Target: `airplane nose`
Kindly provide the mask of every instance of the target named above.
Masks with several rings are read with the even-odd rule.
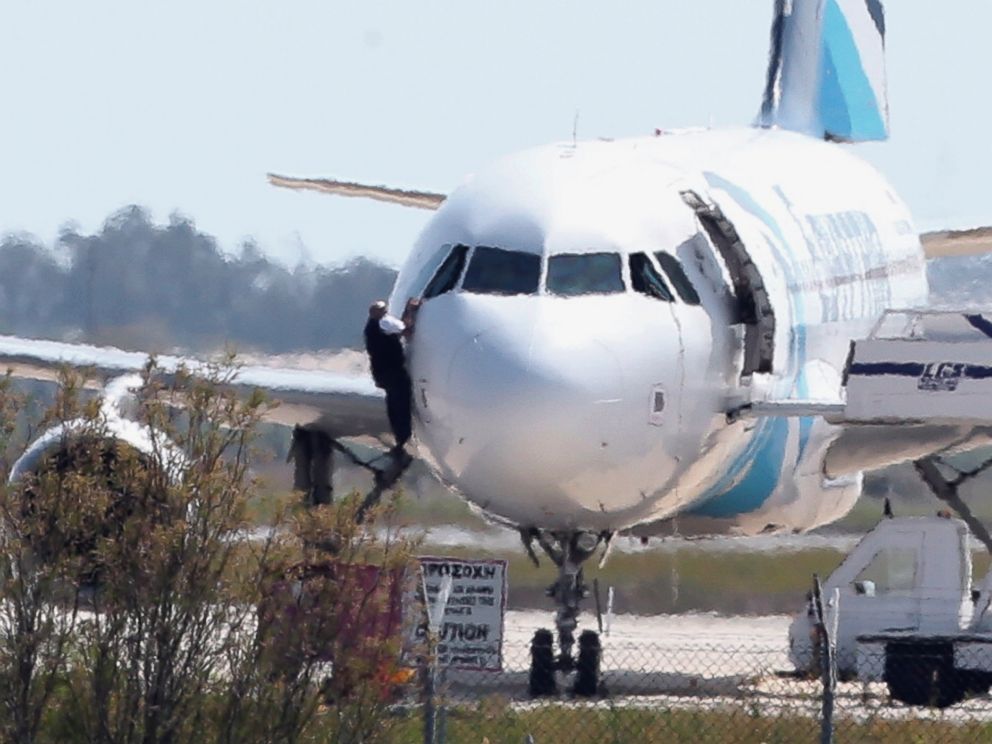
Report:
[[[608,344],[583,334],[582,329],[536,323],[524,333],[482,332],[465,343],[453,357],[445,389],[452,422],[458,422],[447,461],[463,484],[492,484],[497,478],[503,490],[516,489],[522,499],[540,495],[552,509],[555,498],[575,501],[575,492],[569,493],[569,484],[606,477],[620,439],[621,408],[624,396],[622,367]],[[585,506],[596,508],[595,500]]]
[[[493,332],[480,334],[459,350],[450,369],[449,389],[459,392],[459,400],[484,414],[480,421],[492,425],[504,422],[514,425],[528,422],[532,425],[570,423],[570,429],[582,421],[584,415],[591,417],[585,422],[596,428],[600,420],[595,414],[605,406],[622,398],[622,372],[616,356],[605,343],[591,339],[575,340],[551,329],[535,327],[525,345],[518,340],[510,341]],[[587,427],[585,434],[574,438],[576,442],[584,440],[589,432]]]

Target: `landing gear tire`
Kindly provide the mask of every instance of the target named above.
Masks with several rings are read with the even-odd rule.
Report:
[[[593,697],[600,693],[600,668],[602,651],[598,632],[587,630],[581,633],[578,642],[579,649],[576,667],[576,676],[573,691],[576,696]]]
[[[609,544],[612,532],[591,533],[586,531],[547,532],[534,529],[522,531],[525,547],[536,561],[531,545],[534,539],[558,568],[557,580],[548,588],[547,593],[556,603],[555,624],[557,633],[558,657],[554,655],[554,638],[549,630],[543,629],[536,632],[531,646],[530,695],[537,696],[556,694],[555,672],[566,674],[575,672],[574,685],[571,689],[575,695],[587,697],[602,694],[599,678],[600,672],[601,647],[598,634],[592,631],[583,631],[578,642],[579,651],[577,656],[572,655],[581,602],[590,594],[583,578],[583,564],[605,540]]]
[[[539,629],[534,634],[531,645],[531,661],[529,681],[529,694],[533,697],[553,696],[557,694],[557,685],[555,677],[554,638],[552,632],[546,629]]]

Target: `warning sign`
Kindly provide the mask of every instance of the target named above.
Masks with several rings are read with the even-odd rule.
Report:
[[[420,557],[428,600],[433,608],[445,576],[451,576],[451,589],[443,617],[438,627],[438,663],[453,669],[500,671],[502,667],[502,648],[507,580],[507,561],[498,559],[482,560],[430,557]],[[426,631],[426,625],[421,625],[417,632],[421,637]]]

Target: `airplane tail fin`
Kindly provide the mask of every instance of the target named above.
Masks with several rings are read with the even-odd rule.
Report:
[[[768,75],[759,122],[764,127],[775,126],[829,139],[850,142],[881,140],[888,138],[888,113],[884,57],[885,19],[881,0],[776,0]]]

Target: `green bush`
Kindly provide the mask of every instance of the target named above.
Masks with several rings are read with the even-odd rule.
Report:
[[[396,627],[357,632],[369,619],[389,614],[410,557],[412,543],[388,527],[390,506],[358,526],[353,519],[356,497],[317,511],[275,515],[271,530],[255,535],[245,515],[257,488],[250,467],[257,430],[268,404],[260,394],[238,395],[230,384],[236,368],[228,362],[191,375],[186,371],[166,375],[150,361],[135,395],[134,419],[149,439],[140,449],[112,437],[114,412],[83,392],[83,378],[65,371],[61,374],[58,396],[36,428],[61,427],[62,435],[31,474],[16,484],[0,486],[0,732],[10,742],[215,742],[374,741],[383,735],[387,704],[400,676],[401,632]],[[17,413],[25,406],[6,381],[0,387],[0,452],[5,452],[3,484],[17,448]],[[365,571],[364,584],[345,580],[349,571]],[[314,566],[324,566],[324,575],[314,581]]]

